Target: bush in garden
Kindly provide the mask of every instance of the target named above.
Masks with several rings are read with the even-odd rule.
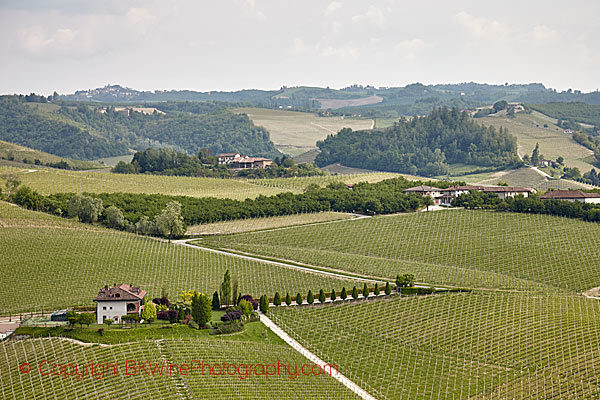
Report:
[[[243,311],[236,309],[231,309],[233,310],[229,310],[222,316],[221,317],[221,321],[225,322],[237,320],[241,319],[243,315]]]
[[[279,293],[280,292],[276,292],[274,296],[273,303],[276,306],[280,306],[282,302],[281,297]]]
[[[236,304],[240,304],[238,303],[242,300],[245,300],[251,303],[254,310],[257,310],[259,306],[259,302],[250,295],[244,295],[240,297]]]
[[[343,287],[341,292],[340,297],[343,301],[344,300],[347,298],[347,293],[345,287]]]
[[[124,322],[131,323],[135,323],[141,320],[141,317],[137,314],[128,314],[121,317],[121,318]]]
[[[238,332],[243,330],[244,328],[244,324],[240,321],[230,321],[232,322],[225,323],[218,327],[212,330],[210,334],[213,335],[224,334],[228,334]]]
[[[221,307],[219,297],[219,295],[217,291],[216,290],[213,294],[212,305],[212,309],[215,311],[219,310]]]
[[[376,283],[374,288],[373,293],[376,296],[378,296],[380,292],[380,290],[378,284],[379,283]]]
[[[391,293],[391,288],[389,282],[386,282],[385,290],[384,291],[386,295],[390,295]]]
[[[111,319],[105,319],[103,323],[108,326],[112,325],[113,322],[115,322]]]
[[[260,309],[264,314],[268,313],[269,305],[269,301],[267,296],[266,295],[262,295],[260,299]]]
[[[169,310],[167,310],[161,311],[157,313],[157,319],[163,320],[167,320],[172,323],[177,322],[178,316],[178,311],[173,309]]]
[[[366,283],[364,283],[362,292],[363,296],[363,297],[367,298],[369,296],[369,292],[370,292],[368,287]]]
[[[303,301],[302,295],[299,293],[297,293],[296,300],[295,300],[298,305],[301,305]]]
[[[155,320],[157,316],[155,304],[151,302],[148,303],[146,303],[142,310],[141,316],[143,320],[144,320],[148,323],[149,323]]]
[[[212,311],[211,306],[211,302],[208,297],[204,294],[196,292],[193,297],[191,306],[192,310],[192,316],[193,318],[199,326],[204,327],[211,319],[211,313]]]
[[[323,289],[320,289],[318,298],[320,303],[324,303],[326,299],[325,293],[324,293]]]
[[[244,299],[242,299],[238,305],[239,310],[242,311],[242,312],[244,316],[248,316],[252,314],[253,310],[252,304],[248,301]]]
[[[314,302],[314,296],[312,292],[312,290],[309,290],[307,297],[307,300],[308,304],[313,304]]]
[[[335,289],[332,289],[331,295],[330,299],[331,297],[332,302],[334,302],[335,301],[337,297]]]
[[[287,294],[286,292],[286,295],[285,302],[287,306],[290,306],[292,302],[291,297],[288,292]]]
[[[94,323],[96,321],[96,317],[94,313],[81,313],[78,318],[78,322],[82,325],[87,325],[89,328],[89,325]]]
[[[197,322],[192,319],[191,319],[188,324],[191,328],[196,329],[200,329],[200,327]]]

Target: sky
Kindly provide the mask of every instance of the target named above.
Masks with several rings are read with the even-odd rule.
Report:
[[[557,90],[578,89],[586,92],[600,89],[600,0],[546,1],[460,1],[419,1],[369,0],[356,1],[278,0],[145,0],[0,0],[0,93],[66,93],[113,84],[144,90],[188,89],[202,91],[214,90],[265,89],[304,85],[339,88],[354,84],[381,86],[401,86],[417,82],[425,84],[471,82],[500,84],[540,82]]]

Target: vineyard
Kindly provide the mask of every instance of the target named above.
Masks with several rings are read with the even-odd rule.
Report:
[[[239,374],[217,375],[218,369],[211,376],[207,368],[203,376],[198,369],[192,374],[168,374],[165,367],[161,375],[156,368],[152,375],[129,368],[130,375],[125,375],[125,360],[148,361],[154,364],[190,364],[193,359],[212,365],[233,364],[283,364],[301,367],[307,360],[286,345],[223,340],[169,339],[150,340],[107,347],[86,347],[55,338],[0,342],[0,398],[7,399],[46,398],[67,399],[183,399],[201,399],[224,398],[233,399],[308,398],[357,399],[355,395],[327,374],[312,376],[299,375],[294,380],[284,373],[268,377],[252,374],[242,380]],[[53,364],[75,364],[80,367],[85,364],[119,364],[118,374],[114,375],[114,367],[105,368],[105,374],[101,376],[102,366],[96,369],[96,377],[89,372],[83,379],[73,376],[42,376],[38,369],[42,360],[48,360]],[[32,366],[32,373],[19,373],[19,365],[26,362]],[[42,372],[47,373],[47,364],[42,364]]]
[[[93,305],[92,300],[101,287],[118,282],[126,282],[140,285],[152,296],[158,296],[163,288],[174,296],[184,290],[193,289],[212,294],[218,288],[226,269],[239,281],[241,291],[257,297],[263,294],[308,292],[334,288],[339,291],[343,286],[352,287],[352,282],[343,279],[260,262],[171,244],[154,239],[82,224],[39,213],[26,211],[5,203],[0,203],[0,248],[3,256],[0,262],[3,272],[0,278],[3,295],[0,301],[0,313],[5,315],[29,311],[52,311],[59,308],[76,305]],[[25,281],[23,277],[36,277]]]
[[[600,234],[600,225],[562,218],[542,215],[459,210],[444,211],[368,218],[287,229],[284,236],[276,232],[248,233],[203,239],[202,241],[221,247],[246,251],[252,253],[292,260],[390,279],[400,272],[413,272],[421,282],[473,287],[531,290],[573,291],[580,292],[600,285],[600,277],[597,272],[600,255],[596,240]]]
[[[343,366],[345,375],[379,399],[464,399],[468,398],[537,399],[562,398],[596,398],[600,393],[598,350],[600,346],[600,309],[598,301],[577,296],[535,295],[528,293],[473,293],[433,295],[422,298],[398,298],[352,304],[306,308],[278,308],[272,314],[273,320],[302,344],[326,361]]]

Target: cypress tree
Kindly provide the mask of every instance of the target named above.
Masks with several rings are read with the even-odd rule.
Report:
[[[307,299],[308,304],[313,304],[314,302],[314,296],[312,292],[312,290],[309,290],[308,294]]]
[[[326,299],[325,293],[324,293],[323,289],[320,289],[319,296],[318,298],[320,303],[324,303]]]
[[[303,301],[302,296],[300,293],[297,293],[296,299],[296,303],[299,305],[301,305]]]
[[[351,296],[352,294],[353,299],[357,299],[358,297],[358,291],[356,287],[357,286],[353,286],[352,292]]]
[[[366,281],[363,286],[363,292],[362,290],[363,297],[367,298],[369,295],[369,289],[366,283]]]
[[[292,302],[291,297],[288,292],[287,294],[286,292],[286,295],[285,302],[287,306],[290,306]]]
[[[378,296],[380,292],[379,288],[378,283],[376,283],[374,288],[373,292],[375,296]]]
[[[385,290],[385,294],[388,295],[392,294],[391,293],[391,288],[389,282],[386,282]]]
[[[347,298],[347,295],[345,287],[343,287],[341,292],[340,297],[343,301],[344,300]]]
[[[217,291],[215,291],[213,295],[212,304],[212,309],[216,311],[220,309],[221,305],[220,307],[219,295]]]
[[[266,314],[268,313],[269,305],[268,297],[265,295],[263,295],[260,297],[259,304],[260,311]]]
[[[333,303],[335,301],[337,296],[336,295],[335,289],[332,289],[331,295],[331,299]]]
[[[273,303],[276,306],[280,306],[282,302],[280,294],[277,291],[274,296]]]

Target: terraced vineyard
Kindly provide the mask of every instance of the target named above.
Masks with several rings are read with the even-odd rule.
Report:
[[[301,373],[294,379],[284,373],[268,377],[257,374],[244,375],[245,368],[238,368],[238,373],[217,375],[223,362],[237,367],[241,365],[270,364],[277,366],[279,362],[288,366],[301,368],[308,361],[286,345],[222,340],[214,338],[205,340],[168,339],[137,342],[107,347],[86,347],[56,338],[46,338],[4,342],[0,343],[0,398],[7,399],[42,398],[71,399],[105,398],[110,399],[208,399],[225,397],[229,399],[308,398],[357,399],[354,394],[328,375],[306,376]],[[41,372],[47,373],[54,364],[75,364],[81,369],[84,364],[119,364],[117,375],[113,366],[106,369],[102,376],[103,366],[96,367],[96,377],[88,370],[86,377],[41,375],[39,367],[43,360],[49,360],[51,364],[42,364]],[[167,374],[168,366],[175,363],[198,367],[198,363],[191,364],[193,360],[219,367],[211,376],[207,366],[204,376],[198,368],[190,374],[176,373],[177,369],[171,368],[172,374]],[[148,361],[154,365],[166,363],[162,373],[155,367],[153,375],[134,369],[125,370],[126,360],[134,360],[138,363]],[[25,362],[33,366],[30,374],[19,373],[19,365]]]
[[[580,292],[600,285],[600,276],[597,272],[597,266],[600,262],[600,248],[596,245],[600,232],[600,225],[552,216],[478,211],[452,210],[446,211],[378,217],[286,229],[285,236],[275,232],[249,233],[202,239],[213,245],[302,262],[391,279],[399,272],[411,272],[422,282],[474,287],[557,291],[566,290]]]
[[[194,289],[212,294],[218,288],[226,269],[240,281],[240,291],[256,296],[267,293],[272,296],[275,291],[295,293],[334,288],[339,291],[342,286],[352,287],[351,281],[323,275],[176,245],[153,239],[77,223],[39,213],[26,211],[0,201],[0,238],[1,266],[0,285],[3,295],[0,301],[0,313],[4,314],[28,311],[53,310],[61,307],[77,305],[90,305],[100,287],[118,282],[126,282],[141,285],[152,296],[159,295],[163,287],[173,296],[184,290]]]
[[[379,399],[456,399],[477,398],[512,399],[597,398],[600,394],[598,351],[600,347],[600,302],[579,296],[537,295],[530,293],[468,293],[382,300],[332,306],[328,305],[309,308],[280,308],[271,313],[274,320],[304,345],[327,362],[339,364],[346,375]]]

